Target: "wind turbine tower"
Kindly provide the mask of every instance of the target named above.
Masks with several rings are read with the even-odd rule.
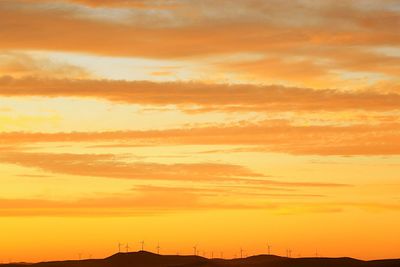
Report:
[[[129,245],[129,243],[127,243],[125,249],[126,247],[126,252],[128,253],[130,248]]]
[[[141,251],[144,251],[144,246],[145,242],[143,241],[139,242],[141,243]]]

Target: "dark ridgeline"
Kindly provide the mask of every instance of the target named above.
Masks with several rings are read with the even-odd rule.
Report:
[[[290,258],[271,255],[261,255],[238,259],[210,259],[198,256],[159,255],[143,251],[128,253],[118,253],[110,257],[103,259],[95,259],[68,261],[62,261],[46,262],[30,264],[25,263],[11,264],[4,264],[3,267],[23,267],[29,265],[29,267],[209,267],[300,267],[400,267],[400,259],[368,261],[363,261],[350,258]]]

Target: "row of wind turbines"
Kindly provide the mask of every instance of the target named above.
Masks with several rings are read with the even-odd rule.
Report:
[[[118,253],[124,252],[122,250],[122,248],[125,248],[125,252],[127,253],[130,252],[130,248],[129,243],[125,243],[127,244],[123,247],[123,244],[122,243],[118,243]],[[141,251],[144,251],[144,247],[145,243],[146,242],[143,241],[139,242],[141,245]],[[159,243],[156,248],[157,250],[157,254],[160,254],[160,248]]]
[[[120,243],[118,243],[118,253],[120,253],[124,252],[128,253],[130,252],[130,248],[129,243],[124,244]],[[198,248],[197,244],[191,248],[193,248],[193,255],[197,256],[200,255]],[[286,249],[286,257],[291,258],[293,250],[291,249]],[[271,255],[271,250],[272,246],[268,243],[266,247],[267,249],[267,255]],[[241,248],[240,249],[240,258],[247,257],[247,255],[243,253],[246,251]],[[138,243],[141,245],[141,251],[144,251],[145,245],[145,243],[146,242],[142,241]],[[159,242],[156,248],[156,253],[160,255],[160,248]],[[315,257],[319,257],[318,250],[316,250],[315,253]],[[212,259],[213,257],[214,259],[214,253],[212,250],[210,255]],[[223,258],[224,255],[223,252],[220,252],[220,258]],[[204,251],[203,250],[203,254],[204,258],[206,256],[206,252]],[[234,258],[237,258],[237,255],[235,253]],[[180,255],[179,251],[175,254]],[[299,258],[302,255],[298,254]]]

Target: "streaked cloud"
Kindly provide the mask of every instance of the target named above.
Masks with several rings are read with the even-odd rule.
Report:
[[[253,151],[276,152],[303,155],[400,155],[399,138],[400,125],[396,123],[385,123],[374,125],[367,125],[359,124],[347,126],[297,126],[282,122],[267,122],[263,123],[228,126],[223,126],[176,129],[145,131],[88,132],[60,133],[23,133],[19,132],[9,133],[0,133],[1,140],[4,144],[25,145],[31,143],[76,142],[109,142],[103,148],[107,147],[140,146],[191,145],[227,145],[250,146],[250,148],[240,149],[235,152]]]
[[[138,162],[131,163],[118,160],[118,157],[112,154],[57,154],[35,153],[14,153],[3,153],[0,157],[0,162],[16,164],[28,167],[38,168],[47,171],[57,173],[63,173],[75,175],[104,177],[124,179],[163,180],[178,180],[185,181],[202,180],[221,181],[233,179],[236,177],[261,177],[264,175],[258,174],[240,166],[211,163],[187,164],[174,164],[168,165],[156,163]]]
[[[59,201],[40,199],[0,199],[0,217],[37,216],[113,216],[151,215],[177,212],[209,210],[261,210],[275,214],[287,215],[291,214],[334,213],[358,210],[378,212],[396,212],[400,209],[400,205],[396,204],[380,203],[363,203],[359,202],[345,203],[328,203],[330,202],[310,203],[305,201],[297,202],[277,202],[271,203],[267,202],[254,204],[244,204],[232,202],[218,203],[214,201],[205,200],[193,193],[183,192],[176,194],[164,193],[161,188],[156,195],[151,192],[143,191],[144,195],[134,196],[112,196],[103,198],[79,199],[71,201]]]
[[[192,106],[198,106],[201,113],[203,107],[204,111],[219,110],[227,112],[240,111],[330,111],[353,110],[387,111],[400,109],[400,95],[393,93],[381,93],[373,91],[348,92],[330,89],[324,90],[316,90],[308,88],[285,87],[276,85],[266,86],[261,86],[246,84],[241,85],[173,82],[158,83],[147,81],[134,81],[90,80],[73,80],[25,78],[17,79],[4,75],[0,80],[0,95],[7,96],[79,97],[101,98],[111,101],[147,105],[174,105],[196,111]]]
[[[333,68],[338,68],[337,60],[346,60],[345,55],[338,57],[331,54],[336,48],[340,51],[356,47],[368,56],[366,47],[387,46],[399,46],[399,34],[388,29],[387,25],[397,25],[399,21],[399,13],[389,8],[390,4],[363,9],[353,4],[345,5],[338,4],[333,1],[327,1],[323,4],[315,5],[302,1],[297,1],[290,5],[277,1],[265,1],[233,2],[229,1],[197,3],[193,1],[182,3],[179,8],[169,10],[167,15],[147,12],[133,15],[126,24],[114,23],[107,21],[93,20],[89,17],[76,16],[76,9],[55,9],[35,8],[35,4],[22,8],[7,1],[0,8],[3,41],[0,45],[1,49],[25,49],[70,51],[112,55],[152,58],[176,58],[224,54],[256,53],[288,58],[288,56],[305,57],[310,66],[318,59],[333,61]],[[142,1],[111,1],[116,4],[134,4],[161,3],[158,1],[147,2]],[[281,16],[291,11],[299,17],[294,24],[290,19],[283,20]],[[384,70],[379,66],[369,63],[368,69],[379,72]],[[387,60],[385,55],[374,54],[375,60]],[[226,7],[243,12],[216,12],[216,10],[227,10]],[[80,1],[107,5],[110,1]],[[357,67],[350,63],[339,66],[343,69]],[[311,53],[323,54],[322,57],[310,57]],[[148,24],[143,25],[143,21],[151,22],[152,26]],[[300,64],[295,59],[294,68]],[[32,38],[24,38],[28,32]],[[289,64],[283,68],[293,69]],[[18,25],[14,25],[13,21],[18,21]]]
[[[202,182],[206,181],[217,182],[237,182],[245,185],[248,184],[273,186],[296,187],[347,187],[347,184],[333,183],[323,183],[302,181],[294,182],[290,182],[271,180],[266,175],[254,172],[245,167],[231,164],[211,163],[194,163],[190,164],[186,163],[166,164],[147,162],[128,162],[119,156],[111,154],[71,154],[12,152],[4,152],[0,157],[0,162],[19,165],[43,170],[47,172],[65,174],[84,176],[139,180],[160,180],[179,181],[183,182],[194,181]]]
[[[88,71],[83,68],[66,63],[62,62],[58,62],[52,61],[44,57],[33,56],[25,53],[17,52],[4,52],[0,54],[0,74],[4,74],[11,75],[14,77],[23,77],[54,78],[58,78],[62,79],[74,77],[75,78],[88,78],[91,76]]]

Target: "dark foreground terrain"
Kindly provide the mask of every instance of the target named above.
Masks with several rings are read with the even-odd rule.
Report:
[[[289,258],[270,255],[261,255],[240,259],[209,259],[198,256],[189,256],[159,255],[144,251],[139,252],[125,253],[118,253],[110,257],[103,259],[95,259],[75,261],[64,261],[46,262],[30,264],[23,263],[19,264],[4,264],[3,267],[95,267],[215,267],[305,267],[400,267],[400,259],[388,260],[364,261],[348,258]]]

